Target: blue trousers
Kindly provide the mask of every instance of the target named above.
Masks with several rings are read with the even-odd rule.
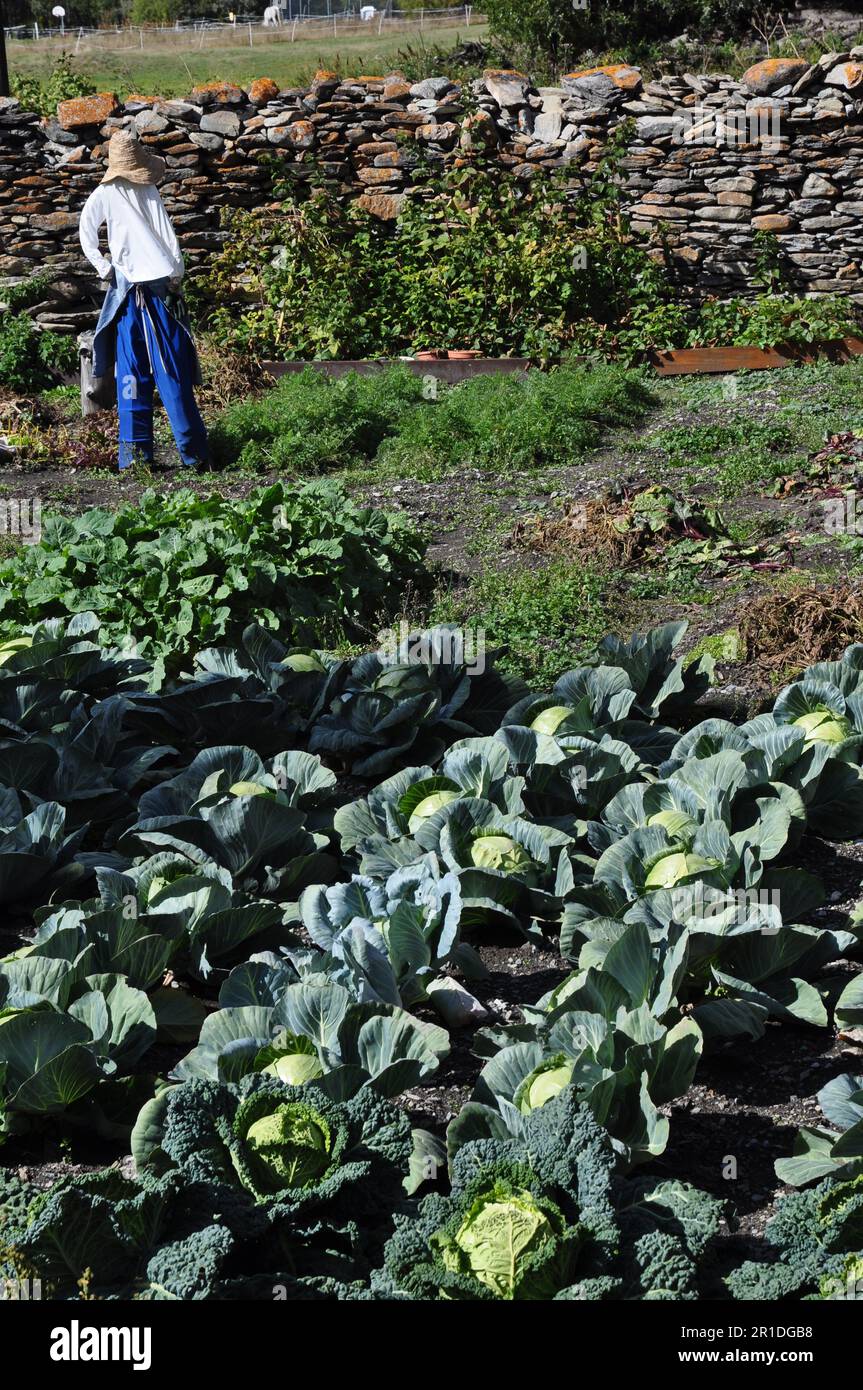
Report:
[[[208,450],[206,430],[194,397],[193,380],[193,347],[187,332],[171,315],[154,286],[140,283],[131,289],[116,320],[116,368],[119,423],[119,465],[122,470],[136,460],[152,462],[154,388],[158,391],[166,411],[183,465],[193,465],[207,458]]]

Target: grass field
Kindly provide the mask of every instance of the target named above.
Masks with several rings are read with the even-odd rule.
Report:
[[[243,84],[256,77],[270,76],[282,86],[301,85],[321,66],[347,74],[384,73],[397,65],[404,66],[399,57],[407,48],[418,69],[412,76],[428,75],[434,68],[433,50],[454,48],[464,38],[479,39],[487,33],[484,24],[433,24],[428,17],[422,30],[418,21],[394,22],[381,33],[368,33],[368,26],[341,26],[336,37],[328,24],[306,26],[304,36],[291,41],[289,25],[276,34],[254,29],[250,47],[248,30],[240,30],[226,42],[222,32],[205,33],[202,47],[200,36],[189,32],[110,34],[85,37],[76,50],[76,37],[67,35],[65,40],[9,43],[10,76],[46,78],[62,52],[74,53],[76,67],[100,89],[111,89],[122,95],[134,91],[164,95],[184,95],[198,82],[224,78]],[[428,53],[428,68],[420,60]]]

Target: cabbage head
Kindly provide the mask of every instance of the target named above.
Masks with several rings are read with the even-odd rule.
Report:
[[[428,795],[419,802],[409,817],[408,826],[411,833],[415,833],[422,823],[441,809],[460,797],[460,791],[452,789],[443,789]]]
[[[697,827],[691,816],[684,811],[669,809],[654,813],[647,818],[646,825],[651,826],[657,825],[665,829],[670,839],[674,839],[686,835],[691,835]]]
[[[515,1092],[514,1103],[522,1113],[528,1113],[541,1107],[556,1096],[571,1083],[575,1062],[560,1054],[545,1061],[524,1079]]]
[[[471,1275],[498,1299],[547,1299],[549,1267],[556,1267],[559,1255],[559,1240],[565,1226],[563,1215],[553,1203],[537,1199],[530,1191],[500,1179],[475,1196],[455,1233],[441,1231],[432,1237],[431,1244],[439,1250],[444,1268],[452,1273]]]
[[[853,736],[854,732],[853,726],[847,718],[829,709],[824,708],[804,714],[793,720],[793,725],[804,732],[806,743],[820,742],[840,743]]]
[[[509,836],[498,834],[487,834],[477,836],[471,847],[471,861],[477,868],[495,870],[509,875],[516,874],[523,878],[534,875],[538,867],[524,847]]]
[[[288,1085],[301,1086],[324,1075],[324,1071],[314,1045],[309,1039],[285,1033],[279,1036],[274,1044],[262,1050],[256,1059],[256,1064],[265,1075],[271,1075]]]
[[[709,873],[719,867],[718,862],[705,859],[700,855],[679,851],[672,851],[661,856],[649,870],[645,879],[645,887],[649,890],[671,888],[684,881],[703,873]]]
[[[300,1102],[279,1100],[272,1094],[262,1093],[251,1098],[240,1107],[235,1122],[237,1133],[244,1143],[245,1157],[261,1191],[275,1193],[287,1189],[301,1189],[311,1186],[321,1179],[332,1163],[333,1134],[327,1121],[313,1106]]]
[[[535,732],[552,736],[559,731],[569,718],[573,715],[574,711],[571,706],[552,706],[542,711],[531,723],[529,727]]]
[[[0,666],[5,665],[7,661],[19,651],[29,649],[33,644],[33,636],[21,636],[14,638],[10,638],[0,644]]]

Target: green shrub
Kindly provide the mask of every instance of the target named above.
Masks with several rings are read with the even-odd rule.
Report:
[[[584,339],[582,324],[616,322],[640,296],[654,303],[665,294],[662,274],[628,233],[617,178],[628,129],[618,130],[584,193],[574,200],[565,172],[535,179],[527,189],[492,162],[476,156],[470,164],[435,174],[420,163],[414,177],[425,184],[421,196],[408,198],[396,223],[386,223],[320,189],[302,205],[291,198],[274,214],[228,213],[231,236],[222,255],[211,266],[206,286],[214,327],[233,347],[262,356],[288,359],[393,357],[422,348],[478,349],[488,356],[524,355],[544,362]]]
[[[561,368],[549,373],[531,371],[522,379],[514,375],[478,376],[442,393],[438,402],[427,402],[406,414],[396,435],[383,442],[378,459],[391,470],[424,478],[459,466],[508,471],[571,463],[598,444],[604,425],[633,423],[642,418],[653,399],[641,375],[610,366],[594,368]]]
[[[82,73],[75,70],[72,55],[62,54],[45,81],[32,76],[12,77],[12,93],[24,109],[38,112],[41,116],[55,117],[59,102],[78,97],[91,95],[97,90],[92,82]]]
[[[768,294],[750,300],[708,301],[701,309],[697,322],[687,337],[686,346],[751,345],[766,348],[787,344],[804,345],[852,335],[857,331],[853,316],[846,301],[836,298],[814,300],[794,297],[788,294]]]
[[[679,35],[682,31],[705,32],[714,28],[736,31],[743,29],[751,19],[752,9],[744,0],[610,0],[589,0],[583,5],[574,5],[571,0],[485,0],[483,10],[494,37],[506,44],[513,45],[522,59],[545,61],[555,71],[584,54],[586,61],[605,49],[623,47],[631,52],[634,44],[647,39],[655,40]]]
[[[235,462],[242,466],[279,468],[299,475],[365,463],[374,457],[382,441],[396,430],[407,409],[422,399],[423,382],[404,368],[392,368],[384,373],[365,377],[355,373],[333,382],[311,368],[298,374],[285,376],[276,388],[260,399],[241,402],[229,407],[216,421],[210,437],[214,457],[223,464]]]
[[[74,339],[51,332],[39,330],[25,312],[6,314],[0,324],[0,385],[16,390],[33,392],[55,384],[58,376],[75,371],[78,359],[77,348]]]

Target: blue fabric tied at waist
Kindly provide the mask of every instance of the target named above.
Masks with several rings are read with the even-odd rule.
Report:
[[[127,280],[115,267],[101,308],[93,343],[93,374],[95,378],[114,377],[116,358],[116,319],[122,310],[130,291],[141,291],[143,287]],[[170,288],[170,281],[166,278],[161,280],[146,282],[146,289],[161,300],[172,317],[188,336],[192,351],[193,369],[193,383],[199,386],[202,382],[202,375],[185,304],[181,295]]]

